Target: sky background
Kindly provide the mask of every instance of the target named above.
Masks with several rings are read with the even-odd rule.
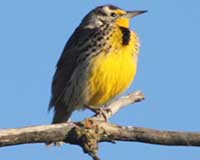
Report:
[[[145,93],[146,100],[142,102],[126,108],[122,110],[109,121],[121,125],[129,125],[166,130],[191,131],[200,131],[200,104],[199,99],[200,83],[200,29],[200,0],[183,1],[181,0],[170,0],[166,1],[156,0],[140,1],[120,0],[116,1],[112,0],[99,0],[95,1],[89,0],[80,1],[76,0],[71,1],[61,0],[57,1],[41,0],[28,1],[22,0],[15,1],[7,0],[0,0],[0,98],[0,128],[11,128],[47,124],[51,123],[52,113],[47,112],[48,103],[50,98],[50,89],[52,77],[54,73],[56,63],[67,40],[86,13],[98,5],[107,4],[113,4],[128,10],[148,10],[149,12],[136,18],[131,21],[131,27],[139,34],[141,45],[139,60],[139,66],[135,81],[126,93],[136,90],[141,90]],[[123,158],[129,159],[180,160],[195,160],[200,159],[200,148],[190,147],[172,147],[156,145],[129,142],[118,142],[116,145],[105,143],[100,144],[99,155],[103,160],[108,159],[114,159],[119,160]],[[67,144],[59,148],[57,147],[47,148],[42,144],[29,144],[0,148],[0,159],[5,160],[42,160],[46,159],[51,160],[89,160],[89,156],[83,153],[81,148]],[[82,119],[93,114],[88,111],[84,112],[75,112],[72,117],[75,122]]]

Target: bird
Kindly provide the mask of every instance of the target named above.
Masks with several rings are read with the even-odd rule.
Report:
[[[106,5],[98,6],[89,12],[82,20],[79,26],[75,30],[67,42],[59,59],[56,66],[56,70],[52,80],[51,97],[49,104],[49,110],[53,108],[54,110],[54,115],[52,123],[63,123],[68,121],[75,110],[82,110],[88,108],[96,111],[122,93],[129,87],[135,76],[137,68],[138,52],[140,46],[138,38],[135,32],[131,30],[129,24],[131,19],[136,16],[148,12],[145,10],[126,11],[116,6],[108,4],[110,5]]]

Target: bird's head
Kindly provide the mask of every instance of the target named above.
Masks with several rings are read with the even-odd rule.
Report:
[[[111,5],[103,5],[105,6],[100,6],[94,9],[87,14],[82,21],[82,24],[87,25],[92,28],[101,26],[101,25],[110,23],[114,23],[122,27],[128,28],[129,27],[129,23],[130,19],[136,16],[144,13],[148,11],[144,10],[128,11],[126,11],[121,9],[115,6]]]

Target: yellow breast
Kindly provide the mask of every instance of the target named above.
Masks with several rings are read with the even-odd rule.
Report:
[[[130,37],[130,41],[128,45],[122,45],[122,33],[120,32],[119,31],[117,35],[112,37],[109,42],[113,45],[112,46],[109,50],[105,50],[100,53],[94,58],[90,64],[90,69],[88,78],[88,82],[89,94],[88,92],[89,100],[88,105],[96,106],[97,107],[103,104],[104,104],[113,98],[118,95],[123,91],[128,88],[132,81],[135,75],[137,66],[137,59],[138,41],[136,36],[132,31]]]

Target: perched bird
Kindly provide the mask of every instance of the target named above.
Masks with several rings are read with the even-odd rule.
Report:
[[[67,122],[73,111],[81,109],[90,108],[97,110],[103,105],[108,102],[128,88],[134,78],[136,73],[137,65],[139,42],[136,33],[129,29],[129,20],[133,17],[144,13],[147,11],[125,11],[113,5],[104,5],[96,8],[91,11],[85,16],[80,24],[66,44],[57,65],[56,71],[52,83],[52,96],[49,105],[49,109],[54,108],[54,114],[53,123]]]

